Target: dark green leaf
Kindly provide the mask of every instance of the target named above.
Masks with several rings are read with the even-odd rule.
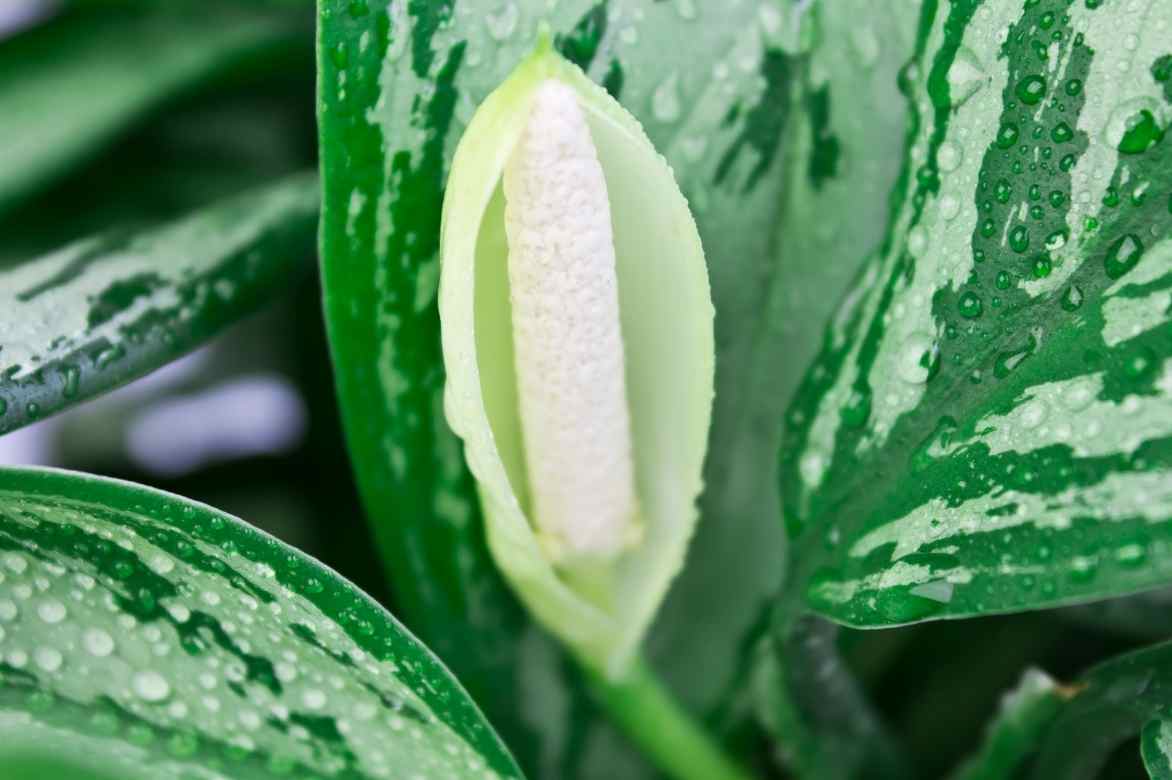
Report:
[[[292,279],[311,257],[318,209],[317,180],[313,175],[298,175],[256,192],[224,201],[173,223],[138,233],[113,233],[78,242],[57,252],[0,269],[3,285],[0,294],[0,432],[5,432],[133,379],[168,362],[256,308]]]
[[[1017,687],[1003,698],[999,712],[989,726],[979,752],[956,773],[953,780],[1003,780],[1014,776],[1020,767],[1022,757],[1028,754],[1056,717],[1069,694],[1056,686],[1048,676],[1036,669],[1028,669]]]
[[[1172,110],[1152,65],[1167,53],[1168,40],[1157,31],[1172,19],[1165,4],[1132,13],[1123,3],[999,0],[925,5],[914,63],[901,74],[909,102],[908,146],[888,238],[863,273],[789,411],[781,480],[787,523],[800,540],[793,556],[801,570],[792,580],[818,609],[840,621],[864,627],[1023,609],[1125,593],[1169,582],[1172,538],[1172,403],[1169,286],[1172,281],[1172,146],[1162,134]]]
[[[61,776],[158,778],[208,776],[267,778],[276,776],[370,778],[406,776],[425,778],[519,777],[512,760],[466,694],[444,667],[381,607],[330,570],[263,533],[209,507],[132,484],[64,471],[0,469],[0,766],[14,765],[34,777]]]
[[[0,42],[0,117],[0,148],[4,149],[4,164],[0,169],[0,213],[11,208],[18,200],[57,177],[145,113],[217,74],[305,37],[305,17],[229,9],[223,4],[211,4],[136,11],[109,7],[87,13],[68,14],[9,41]]]
[[[1160,724],[1172,705],[1172,644],[1161,644],[1107,661],[1088,672],[1076,683],[1066,688],[1067,701],[1040,743],[1031,750],[1025,743],[1019,747],[1031,753],[1038,752],[1030,777],[1039,780],[1058,778],[1065,780],[1090,780],[1096,778],[1114,750],[1143,731],[1141,751],[1149,768],[1160,765],[1157,759],[1167,739]]]

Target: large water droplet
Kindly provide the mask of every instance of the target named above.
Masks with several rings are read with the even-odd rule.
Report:
[[[47,600],[40,603],[37,608],[38,615],[44,622],[52,624],[59,623],[66,617],[67,613],[65,605],[59,601],[55,600]]]
[[[102,629],[98,628],[89,628],[83,635],[83,645],[90,654],[96,657],[104,657],[109,655],[114,650],[114,642],[109,633]]]
[[[654,117],[661,122],[673,122],[678,119],[681,113],[681,105],[679,92],[678,75],[673,73],[654,90],[652,97],[652,112]]]
[[[152,669],[136,672],[132,680],[132,686],[135,694],[145,701],[152,702],[158,702],[166,699],[170,694],[170,685],[162,675]]]
[[[1015,89],[1016,96],[1026,105],[1034,105],[1040,102],[1045,95],[1046,89],[1046,83],[1044,77],[1037,75],[1030,75],[1019,81]]]
[[[972,50],[967,47],[962,46],[958,50],[947,75],[949,87],[950,101],[953,107],[959,106],[969,99],[987,83],[988,77],[980,61]]]
[[[1109,278],[1118,279],[1136,266],[1142,256],[1144,248],[1142,243],[1136,234],[1128,234],[1116,240],[1109,248],[1104,261],[1105,270]]]
[[[63,657],[60,651],[55,648],[47,646],[43,646],[36,649],[34,653],[34,659],[37,665],[43,670],[47,672],[55,672],[63,665]]]

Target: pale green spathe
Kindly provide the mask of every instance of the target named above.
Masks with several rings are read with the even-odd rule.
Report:
[[[440,315],[447,380],[445,408],[449,423],[465,444],[466,459],[479,484],[490,551],[509,582],[536,618],[587,663],[614,678],[623,675],[682,561],[694,526],[713,392],[713,314],[703,253],[692,217],[670,170],[631,115],[544,41],[479,108],[458,145],[447,185],[441,233]],[[527,121],[535,88],[549,78],[572,88],[585,114],[606,182],[614,237],[627,391],[643,540],[598,572],[568,572],[557,569],[544,553],[528,513],[531,502],[521,438],[509,300],[502,174]]]

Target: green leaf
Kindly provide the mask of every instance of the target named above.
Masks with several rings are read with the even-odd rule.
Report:
[[[1141,732],[1141,757],[1151,780],[1172,780],[1172,721],[1166,713],[1149,721],[1144,726]]]
[[[10,209],[18,200],[57,177],[150,110],[218,74],[289,45],[306,35],[306,19],[286,14],[243,11],[215,3],[169,8],[165,11],[106,8],[88,13],[72,13],[0,45],[0,114],[6,118],[0,126],[0,148],[5,149],[5,164],[0,170],[0,213]]]
[[[430,778],[520,777],[513,761],[466,694],[437,659],[375,602],[319,563],[228,515],[172,495],[128,483],[58,470],[2,469],[0,477],[0,762],[26,766],[33,777],[70,769],[84,777],[188,777],[208,773],[237,778],[285,776],[369,778],[406,775]]]
[[[1163,752],[1167,737],[1161,724],[1172,706],[1172,644],[1164,643],[1106,661],[1083,675],[1077,683],[1066,687],[1068,700],[1040,743],[1036,743],[1027,754],[1038,753],[1029,776],[1037,780],[1060,777],[1066,780],[1091,780],[1097,777],[1113,752],[1126,741],[1141,734],[1141,752],[1149,771],[1160,765],[1156,758]]]
[[[954,780],[1001,780],[1014,776],[1020,766],[1022,757],[1032,749],[1056,717],[1069,694],[1060,689],[1049,676],[1039,670],[1030,668],[1026,671],[1017,687],[1003,698],[999,711],[989,726],[980,749],[954,776]]]
[[[505,590],[484,546],[479,509],[456,442],[443,422],[438,323],[435,305],[440,203],[452,151],[475,107],[532,48],[539,20],[550,23],[558,49],[604,86],[643,124],[654,145],[665,155],[691,205],[706,251],[717,319],[717,399],[712,442],[758,438],[761,425],[745,423],[741,393],[775,261],[770,251],[781,191],[780,154],[797,49],[795,15],[790,5],[741,3],[728,9],[699,3],[567,2],[551,7],[543,0],[518,3],[396,1],[387,10],[335,0],[319,5],[320,119],[324,196],[322,246],[326,307],[342,411],[362,493],[407,620],[459,673],[536,774],[569,778],[574,772],[620,776],[638,769],[600,769],[624,755],[608,735],[584,724],[591,708],[564,675],[559,659]],[[743,492],[732,486],[728,499],[704,500],[700,538],[651,643],[651,654],[694,707],[711,708],[735,674],[739,637],[759,622],[760,609],[777,586],[782,559],[782,535],[772,515],[751,509]],[[521,687],[537,680],[560,715],[516,713]],[[716,487],[735,477],[712,458],[705,482]],[[760,485],[774,469],[763,461],[754,464]],[[735,503],[739,513],[718,516]],[[589,754],[569,763],[574,750]],[[723,576],[734,566],[744,576]]]
[[[0,348],[0,434],[105,391],[163,365],[256,308],[284,286],[311,257],[318,210],[317,178],[302,173],[255,192],[223,201],[170,224],[137,233],[111,233],[84,240],[45,256],[0,268],[0,307],[4,336]]]
[[[791,581],[822,613],[862,627],[1033,608],[1124,593],[1169,582],[1172,534],[1171,330],[1168,319],[1172,263],[1172,145],[1161,134],[1172,114],[1158,62],[1167,52],[1167,39],[1156,31],[1171,19],[1165,5],[1133,13],[1119,3],[988,1],[924,5],[914,63],[901,73],[909,104],[908,147],[888,237],[865,269],[789,410],[781,471],[786,521],[799,540],[793,558],[800,570]]]

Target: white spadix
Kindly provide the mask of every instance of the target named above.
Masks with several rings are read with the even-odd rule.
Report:
[[[585,556],[612,557],[638,539],[637,500],[625,376],[614,241],[606,182],[584,115],[573,89],[553,79],[542,82],[533,95],[529,118],[504,170],[505,225],[520,416],[533,517],[546,548],[556,561]]]
[[[713,393],[713,314],[702,247],[689,209],[666,162],[655,150],[636,119],[577,68],[554,52],[547,37],[478,108],[457,147],[446,187],[441,232],[440,320],[447,382],[444,398],[447,421],[463,442],[465,459],[477,483],[490,553],[511,586],[538,620],[592,667],[612,678],[626,673],[648,626],[683,560],[696,519]]]

